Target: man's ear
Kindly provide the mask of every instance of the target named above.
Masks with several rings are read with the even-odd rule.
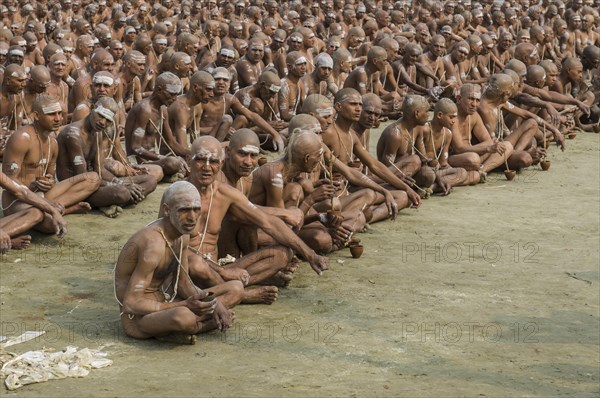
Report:
[[[163,211],[164,216],[167,217],[169,216],[169,207],[167,203],[163,203],[162,205]]]
[[[37,121],[39,120],[39,116],[37,112],[35,111],[32,112],[33,121]]]

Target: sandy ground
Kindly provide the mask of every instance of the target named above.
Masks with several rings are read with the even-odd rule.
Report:
[[[377,224],[360,236],[366,247],[364,257],[354,261],[346,250],[330,256],[332,269],[319,278],[304,263],[290,287],[280,292],[280,299],[272,306],[238,306],[236,325],[226,334],[215,332],[200,337],[196,346],[175,346],[151,340],[139,342],[124,336],[119,326],[117,306],[113,296],[112,271],[115,258],[129,236],[154,218],[164,185],[143,203],[113,220],[100,215],[70,216],[70,232],[64,240],[36,235],[32,248],[4,256],[0,265],[1,335],[16,335],[26,330],[47,330],[46,336],[8,349],[15,354],[43,347],[61,349],[68,345],[104,349],[115,363],[109,368],[93,371],[87,378],[62,380],[27,386],[13,393],[0,386],[1,396],[229,396],[591,396],[600,395],[599,281],[599,135],[579,135],[565,153],[551,151],[552,167],[547,173],[534,166],[508,183],[501,174],[491,176],[489,183],[469,188],[458,188],[447,198],[432,197],[418,210],[404,210],[397,221]]]

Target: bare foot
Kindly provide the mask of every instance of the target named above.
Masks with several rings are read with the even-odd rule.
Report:
[[[29,247],[31,243],[31,239],[32,239],[30,235],[23,235],[11,239],[11,248],[15,250],[21,250],[25,249]]]
[[[259,283],[260,284],[268,285],[272,285],[280,288],[284,288],[289,285],[293,278],[293,273],[285,273],[282,269],[276,273],[276,274],[269,278]]]
[[[72,206],[67,207],[65,210],[65,215],[72,214],[84,214],[88,213],[91,209],[91,207],[89,203],[85,202],[80,202]]]
[[[160,341],[178,344],[187,345],[195,345],[197,338],[195,335],[191,335],[183,333],[173,333],[165,336],[157,337],[155,338]]]
[[[275,286],[261,286],[261,287],[250,289],[245,289],[244,294],[244,298],[242,301],[243,304],[265,304],[269,305],[276,301],[278,297],[278,288]]]
[[[546,154],[546,150],[542,148],[536,147],[532,147],[528,152],[531,156],[533,160],[533,165],[537,165],[543,156],[544,157]]]
[[[104,207],[100,207],[100,211],[106,216],[110,218],[115,218],[123,212],[123,210],[120,206],[114,205],[110,206]]]

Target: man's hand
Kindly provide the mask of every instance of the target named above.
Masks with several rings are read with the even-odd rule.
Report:
[[[273,138],[273,142],[274,150],[278,152],[283,150],[285,147],[285,145],[282,136],[278,133],[271,138]]]
[[[442,191],[442,195],[446,196],[446,195],[450,194],[451,189],[451,185],[448,183],[437,177],[436,182]]]
[[[4,230],[0,229],[0,253],[6,253],[10,250],[12,246],[10,237]]]
[[[198,316],[201,316],[209,314],[213,314],[217,303],[216,299],[206,302],[202,301],[208,294],[204,291],[188,297],[185,301],[185,306]]]
[[[126,184],[125,186],[129,191],[131,198],[131,199],[134,203],[138,203],[142,201],[145,197],[143,190],[143,189],[140,185],[136,184]]]
[[[395,219],[398,213],[398,207],[396,202],[394,198],[390,192],[386,190],[384,194],[385,200],[386,205],[388,209],[388,212],[392,220],[396,220]]]
[[[216,322],[219,330],[223,332],[227,330],[233,324],[235,317],[235,313],[227,308],[221,303],[217,299],[215,309],[213,314],[215,322]]]
[[[494,141],[492,145],[490,145],[489,150],[490,153],[496,153],[503,156],[506,151],[506,147],[504,143],[502,142],[497,141],[497,139],[494,139]]]
[[[46,200],[51,206],[55,208],[60,215],[63,215],[65,211],[65,206],[60,203],[56,201],[47,199]]]
[[[291,208],[286,210],[281,218],[285,223],[291,226],[296,230],[302,227],[304,219],[304,214],[301,209],[295,208]]]
[[[54,211],[56,212],[51,213],[52,219],[52,223],[54,227],[55,231],[55,233],[58,237],[62,239],[66,235],[67,231],[67,223],[64,219],[62,215],[59,211]]]
[[[566,147],[565,146],[565,140],[563,134],[557,129],[553,127],[551,130],[555,139],[557,146],[561,147],[561,151],[565,151]]]
[[[558,126],[560,123],[560,115],[558,111],[549,103],[548,102],[546,108],[550,117],[551,121],[551,123]]]
[[[407,195],[409,200],[412,204],[411,206],[412,208],[416,208],[420,207],[421,203],[421,199],[420,197],[414,190],[409,188],[406,192]]]
[[[35,180],[32,185],[34,186],[37,191],[46,192],[47,192],[51,189],[52,189],[55,184],[55,180],[53,176],[49,174],[46,174],[45,176]]]
[[[319,187],[314,190],[310,195],[314,203],[317,203],[326,200],[331,199],[335,195],[336,191],[335,187],[329,183],[322,183]]]
[[[580,101],[577,101],[577,107],[585,114],[589,116],[590,114],[590,107],[588,106],[584,103]]]
[[[312,258],[308,260],[310,265],[315,272],[319,275],[323,275],[322,274],[323,271],[328,269],[329,267],[329,262],[327,258],[323,256],[321,256],[315,253],[313,257]]]

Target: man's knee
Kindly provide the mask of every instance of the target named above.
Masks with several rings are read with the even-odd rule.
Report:
[[[242,282],[238,280],[232,280],[230,281],[224,282],[222,285],[224,289],[224,293],[232,298],[242,298],[244,294],[244,286]]]
[[[221,120],[221,123],[230,125],[233,124],[233,119],[231,115],[227,114],[223,116]]]
[[[171,323],[174,329],[179,331],[188,333],[192,334],[197,333],[198,326],[197,325],[197,319],[194,313],[186,307],[176,307],[171,310]]]
[[[528,167],[533,163],[533,160],[530,154],[526,152],[522,151],[517,151],[519,152],[514,152],[511,156],[510,160],[513,167],[519,169],[523,168]]]
[[[162,165],[163,171],[165,175],[171,175],[176,173],[180,170],[181,166],[181,163],[179,159],[175,157],[171,156],[170,156],[166,158],[165,158]]]

